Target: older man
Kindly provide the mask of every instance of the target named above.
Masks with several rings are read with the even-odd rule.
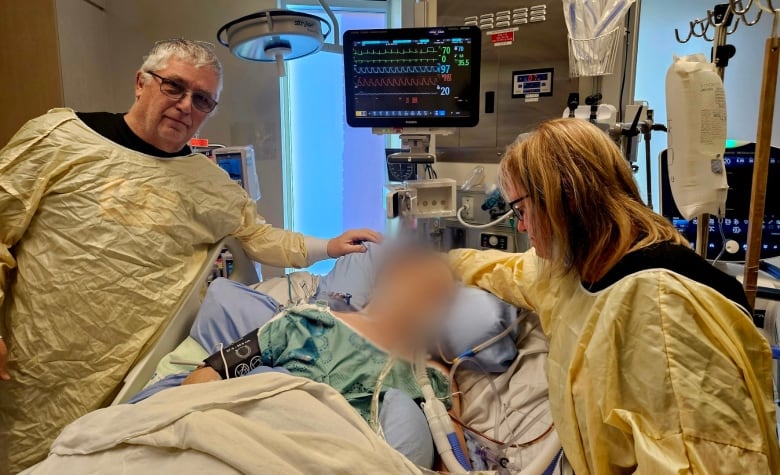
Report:
[[[171,315],[205,263],[208,248],[226,236],[235,235],[251,258],[273,266],[303,267],[321,259],[364,250],[359,241],[379,241],[380,235],[370,230],[350,231],[328,242],[273,228],[256,214],[255,203],[217,167],[201,155],[193,154],[186,144],[216,108],[222,85],[222,68],[209,44],[184,40],[157,42],[135,77],[135,102],[127,114],[76,113],[68,109],[56,109],[27,123],[0,152],[0,300],[2,323],[0,354],[0,471],[16,472],[44,457],[50,444],[64,425],[109,401],[124,374],[167,317]]]

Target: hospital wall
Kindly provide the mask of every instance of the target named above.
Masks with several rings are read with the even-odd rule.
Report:
[[[27,1],[0,1],[0,56],[0,88],[3,92],[2,104],[3,112],[0,116],[0,148],[4,145],[21,126],[28,120],[62,104],[63,97],[62,84],[60,80],[60,64],[56,29],[57,17],[54,0],[31,0]]]
[[[61,77],[63,92],[63,104],[83,112],[113,110],[114,86],[110,76],[112,58],[116,53],[110,38],[111,26],[107,19],[106,7],[110,0],[56,0],[57,20],[57,30],[61,68]]]

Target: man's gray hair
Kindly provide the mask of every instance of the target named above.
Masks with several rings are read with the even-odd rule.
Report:
[[[218,99],[221,93],[223,83],[222,72],[222,66],[214,51],[214,45],[208,42],[183,39],[171,39],[156,42],[149,54],[144,57],[144,61],[141,67],[141,72],[154,71],[166,68],[170,59],[175,59],[190,64],[197,68],[206,68],[211,70],[218,76],[218,86],[215,99]]]

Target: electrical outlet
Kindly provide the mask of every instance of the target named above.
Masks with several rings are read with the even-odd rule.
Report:
[[[471,197],[463,197],[461,201],[461,207],[463,207],[462,217],[465,219],[473,219],[474,215],[474,199]]]

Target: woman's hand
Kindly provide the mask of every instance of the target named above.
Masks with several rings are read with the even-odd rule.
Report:
[[[204,367],[196,370],[191,373],[182,383],[182,385],[203,383],[207,382],[218,381],[222,379],[219,375],[213,368],[209,367]]]

